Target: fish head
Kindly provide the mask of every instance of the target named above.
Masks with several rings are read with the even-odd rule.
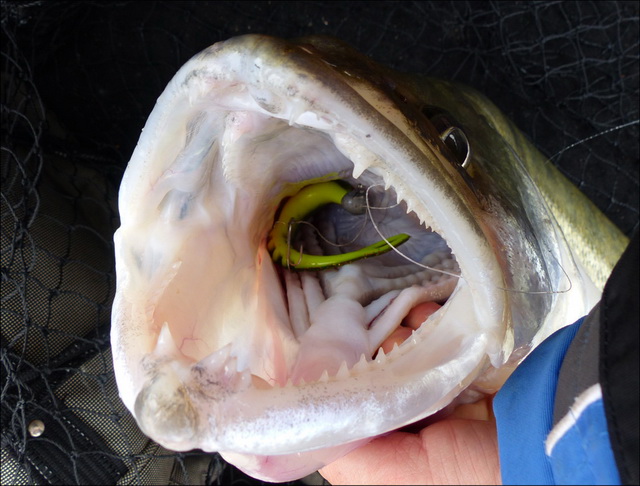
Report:
[[[249,34],[213,45],[187,62],[169,83],[150,115],[123,178],[119,196],[121,226],[115,234],[117,290],[113,308],[112,341],[115,371],[121,397],[145,433],[169,449],[214,451],[255,477],[278,482],[302,477],[378,435],[415,422],[457,401],[495,391],[513,368],[533,347],[557,328],[584,314],[595,298],[554,221],[509,139],[493,121],[500,115],[477,93],[443,81],[410,78],[384,68],[339,41],[318,37],[289,41]],[[278,219],[306,187],[316,198],[325,184],[359,194],[362,212],[353,215],[339,204],[322,204],[295,221]],[[397,234],[409,234],[409,241],[382,254],[315,269],[301,268],[304,253],[330,260]],[[414,327],[403,324],[412,312],[433,301],[438,309],[422,316]],[[280,234],[287,245],[275,245],[273,234]]]

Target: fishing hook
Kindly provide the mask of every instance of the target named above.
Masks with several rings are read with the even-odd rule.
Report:
[[[268,249],[271,254],[273,261],[287,268],[293,268],[297,270],[320,270],[335,267],[361,259],[379,255],[385,253],[407,241],[411,237],[403,233],[399,234],[352,252],[335,255],[309,255],[291,248],[292,233],[291,222],[301,221],[313,212],[330,203],[341,204],[345,198],[345,206],[360,212],[357,201],[353,209],[350,199],[354,197],[354,190],[346,187],[336,181],[329,181],[306,186],[288,200],[282,208],[269,234]],[[360,199],[356,188],[355,199]]]

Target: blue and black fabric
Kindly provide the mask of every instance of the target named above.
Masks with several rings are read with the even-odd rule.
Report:
[[[496,396],[494,403],[498,432],[502,478],[505,484],[638,484],[639,430],[639,368],[638,355],[639,343],[638,268],[639,240],[637,230],[629,246],[616,266],[604,290],[601,302],[585,317],[553,334],[532,353],[514,373]]]

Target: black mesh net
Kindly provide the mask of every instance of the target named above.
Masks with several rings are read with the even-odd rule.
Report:
[[[638,103],[638,2],[89,2],[2,2],[2,151],[1,155],[2,371],[2,484],[213,483],[255,483],[214,455],[169,452],[143,436],[117,397],[109,346],[110,308],[114,292],[113,232],[118,225],[116,202],[118,183],[152,105],[174,73],[191,56],[211,43],[244,33],[259,32],[287,38],[316,33],[336,35],[382,63],[401,70],[453,79],[472,85],[493,99],[555,164],[628,235],[638,226]]]

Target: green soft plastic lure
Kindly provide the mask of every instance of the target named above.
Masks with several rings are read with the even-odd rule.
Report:
[[[302,221],[312,213],[327,204],[343,204],[343,200],[351,191],[347,184],[342,184],[337,181],[327,181],[306,186],[287,200],[280,212],[269,235],[268,248],[274,261],[284,267],[300,270],[320,270],[335,267],[361,259],[379,255],[385,253],[407,241],[411,237],[403,233],[391,237],[384,241],[380,241],[358,250],[337,255],[312,255],[303,253],[291,247],[292,233],[290,229],[292,222]]]

